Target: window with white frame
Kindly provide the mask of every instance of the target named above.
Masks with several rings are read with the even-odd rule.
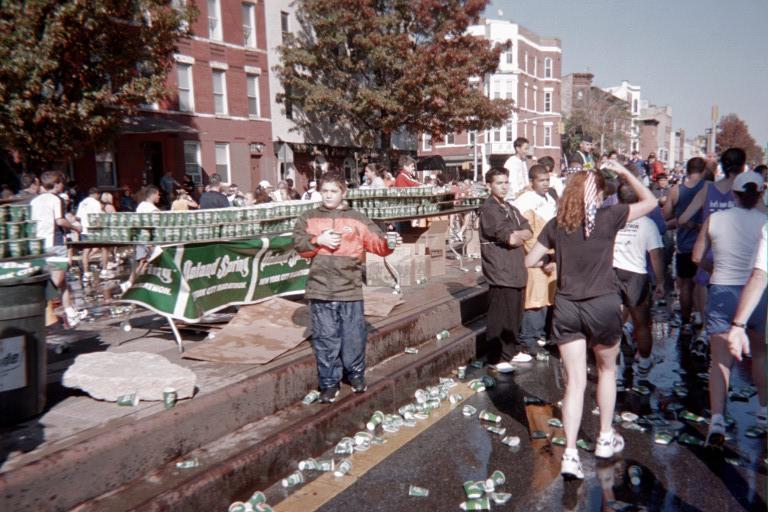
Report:
[[[281,12],[281,31],[283,35],[287,34],[290,30],[289,23],[289,14],[286,12]]]
[[[501,142],[501,128],[495,128],[493,131],[493,141],[496,142]]]
[[[514,60],[513,50],[514,49],[510,48],[505,52],[506,60],[506,64],[513,64]]]
[[[470,131],[468,135],[469,135],[468,142],[469,140],[469,145],[474,146],[476,142],[476,132],[474,131]]]
[[[514,97],[514,82],[510,80],[508,80],[507,82],[506,80],[505,91],[505,98],[508,99],[513,99]]]
[[[526,109],[528,109],[528,95],[529,91],[528,84],[525,84],[524,87],[524,103],[523,107]]]
[[[553,76],[553,70],[552,66],[553,62],[552,59],[548,57],[544,59],[544,78],[552,78]]]
[[[223,182],[228,183],[230,182],[230,158],[229,143],[215,143],[215,152],[216,172],[220,175]]]
[[[534,76],[538,76],[538,71],[537,73],[538,65],[538,59],[539,58],[535,57],[533,59],[533,74]]]
[[[537,121],[533,121],[532,134],[532,145],[533,147],[537,147]]]
[[[493,80],[493,99],[500,99],[501,97],[501,81],[497,80]]]
[[[220,41],[223,39],[222,27],[221,6],[220,0],[207,0],[208,29],[209,39]]]
[[[243,28],[244,46],[254,48],[257,46],[256,39],[256,21],[255,14],[256,6],[251,3],[241,3],[242,13],[242,19]]]
[[[99,187],[114,187],[117,185],[116,180],[116,176],[114,162],[114,153],[111,149],[95,154],[96,174],[96,185]]]
[[[226,84],[225,71],[214,69],[212,71],[213,83],[214,113],[226,115],[228,111],[226,89]]]
[[[638,99],[633,99],[633,105],[632,109],[634,114],[640,113],[639,112],[639,103]]]
[[[506,131],[505,138],[506,142],[513,142],[513,120],[509,118],[506,122],[505,131]]]
[[[186,0],[171,0],[171,7],[177,11],[181,11],[185,8],[186,4]],[[182,29],[186,30],[188,27],[188,23],[185,19],[180,25]]]
[[[186,112],[194,112],[194,99],[192,73],[192,65],[184,63],[176,63],[177,73],[179,110]]]
[[[538,87],[534,86],[533,91],[533,109],[534,111],[538,111]]]
[[[422,146],[422,150],[425,151],[431,151],[432,149],[432,138],[431,134],[427,133],[423,134]]]
[[[544,146],[548,147],[552,146],[552,126],[548,125],[544,126]]]
[[[184,155],[185,175],[190,176],[196,185],[202,185],[202,174],[201,151],[200,143],[196,141],[184,141],[183,145]]]
[[[552,112],[552,92],[546,91],[544,94],[544,112]]]
[[[454,133],[450,133],[446,135],[445,140],[445,144],[448,145],[455,145],[455,135]]]
[[[246,74],[247,84],[247,91],[249,115],[251,117],[260,117],[260,106],[259,83],[259,76],[254,74]]]
[[[527,49],[524,53],[524,71],[527,72],[528,72],[528,63],[529,57]]]

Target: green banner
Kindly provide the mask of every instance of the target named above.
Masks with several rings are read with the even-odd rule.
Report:
[[[292,236],[285,234],[276,236],[240,241],[181,245],[161,248],[161,253],[150,263],[146,273],[138,276],[134,284],[123,296],[121,300],[137,304],[172,318],[189,322],[197,322],[205,315],[232,305],[251,304],[272,296],[295,294],[304,292],[310,261],[299,256],[293,248]]]

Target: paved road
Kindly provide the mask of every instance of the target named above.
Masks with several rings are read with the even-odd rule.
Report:
[[[531,440],[530,431],[545,430],[551,436],[562,436],[562,429],[547,426],[547,419],[560,416],[556,404],[561,396],[558,359],[524,365],[513,375],[495,375],[486,368],[473,370],[475,376],[491,372],[498,384],[486,392],[470,396],[465,402],[477,408],[499,412],[508,435],[520,436],[523,444],[516,450],[501,443],[501,437],[486,430],[477,417],[463,417],[460,407],[441,406],[439,416],[426,421],[417,433],[404,429],[397,434],[387,434],[389,441],[375,457],[370,453],[354,454],[351,474],[337,479],[328,474],[299,488],[284,489],[276,486],[266,492],[272,504],[285,499],[275,510],[319,510],[323,512],[428,510],[432,511],[457,510],[465,498],[462,483],[468,480],[484,480],[497,468],[506,474],[507,483],[499,490],[513,494],[512,501],[493,510],[628,510],[700,511],[766,510],[766,440],[745,437],[746,429],[754,425],[757,396],[746,402],[729,402],[729,413],[737,420],[723,454],[674,442],[666,447],[654,443],[652,432],[629,431],[617,426],[628,444],[624,452],[612,461],[599,461],[585,451],[580,452],[587,479],[566,482],[558,475],[562,448],[552,445],[549,440]],[[668,406],[676,401],[695,413],[707,414],[706,380],[696,377],[703,365],[680,355],[686,345],[673,329],[668,337],[656,343],[654,354],[657,362],[650,379],[654,389],[649,397],[630,391],[620,394],[618,411],[632,411],[641,416],[656,413],[675,419]],[[581,437],[593,441],[597,431],[597,416],[590,414],[594,401],[594,379],[590,380]],[[640,466],[644,472],[640,486],[631,486],[626,471],[630,465]],[[684,422],[683,432],[704,439],[707,426]],[[748,366],[742,365],[734,374],[733,386],[747,385]],[[673,382],[684,381],[690,394],[680,400],[672,395]],[[410,483],[430,490],[426,498],[408,497]],[[541,399],[541,404],[525,403],[525,396]]]

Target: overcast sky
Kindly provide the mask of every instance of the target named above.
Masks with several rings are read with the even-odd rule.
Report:
[[[752,136],[764,147],[768,140],[768,0],[493,0],[485,13],[487,18],[504,19],[518,23],[543,36],[560,38],[563,51],[563,74],[581,71],[593,72],[595,85],[602,87],[617,85],[624,79],[641,86],[641,97],[657,105],[672,105],[674,129],[685,128],[687,137],[702,133],[709,124],[712,103],[718,104],[720,115],[735,113],[748,124]]]

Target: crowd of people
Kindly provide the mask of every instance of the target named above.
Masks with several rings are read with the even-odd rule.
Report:
[[[646,385],[654,364],[651,305],[662,305],[670,295],[679,297],[681,349],[702,360],[711,359],[709,385],[711,418],[706,444],[720,447],[725,439],[725,409],[731,367],[746,354],[752,356],[752,378],[758,391],[757,428],[768,429],[765,353],[766,305],[766,238],[765,165],[749,169],[743,149],[725,149],[717,163],[696,156],[687,162],[684,174],[671,177],[652,155],[646,162],[609,153],[596,158],[592,153],[592,142],[586,136],[561,176],[545,158],[529,166],[526,139],[515,140],[516,153],[504,168],[493,168],[484,175],[490,195],[479,211],[483,272],[490,286],[486,336],[491,361],[499,372],[513,371],[514,365],[530,361],[547,343],[558,346],[566,382],[562,410],[566,442],[561,468],[563,476],[584,478],[576,443],[581,422],[587,377],[587,351],[593,351],[598,380],[596,394],[601,424],[594,455],[606,459],[623,450],[624,440],[612,427],[617,392],[624,389],[626,373],[636,385]],[[634,353],[630,372],[624,365],[622,342]]]

